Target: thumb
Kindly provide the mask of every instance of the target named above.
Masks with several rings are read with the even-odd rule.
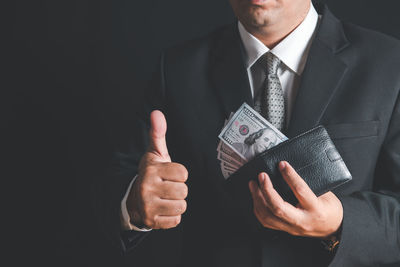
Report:
[[[158,110],[155,110],[151,112],[150,117],[150,121],[151,125],[149,133],[149,144],[148,151],[151,152],[155,153],[164,158],[169,159],[168,151],[165,138],[167,127],[167,123],[165,117],[162,112]]]

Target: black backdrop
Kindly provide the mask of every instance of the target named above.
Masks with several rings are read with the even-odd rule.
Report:
[[[220,1],[210,0],[197,1],[179,0],[164,1],[160,0],[137,1],[133,0],[40,0],[34,1],[16,0],[2,8],[5,17],[2,39],[2,71],[0,104],[2,165],[0,178],[3,183],[6,214],[2,216],[7,223],[7,243],[16,266],[21,262],[30,263],[39,262],[45,266],[115,266],[119,259],[117,252],[110,248],[96,228],[90,202],[91,184],[102,175],[115,140],[121,132],[129,130],[130,114],[153,69],[159,52],[164,48],[178,42],[196,37],[232,20],[233,16],[227,0]],[[327,0],[332,11],[341,18],[400,38],[397,0]]]

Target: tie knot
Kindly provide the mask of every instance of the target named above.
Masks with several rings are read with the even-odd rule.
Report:
[[[281,61],[280,60],[279,58],[272,54],[273,53],[268,52],[266,55],[267,66],[268,74],[269,75],[277,75],[277,71]]]

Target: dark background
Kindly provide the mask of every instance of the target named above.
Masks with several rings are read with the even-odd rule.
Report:
[[[115,266],[120,259],[118,253],[111,248],[98,231],[91,206],[91,186],[103,173],[115,141],[122,132],[129,131],[130,115],[154,67],[157,58],[161,50],[178,42],[196,37],[233,20],[233,16],[227,0],[172,0],[168,1],[158,0],[137,1],[133,0],[52,0],[44,1],[16,0],[1,8],[3,13],[2,31],[0,116],[1,120],[1,174],[3,203],[6,214],[2,216],[6,232],[8,248],[7,252],[17,267],[24,263],[39,263],[43,266]],[[398,0],[332,0],[327,2],[333,12],[342,19],[400,38],[400,21],[398,17]]]

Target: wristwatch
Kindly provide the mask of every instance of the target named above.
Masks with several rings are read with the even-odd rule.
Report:
[[[335,252],[335,251],[338,246],[340,242],[339,238],[335,235],[333,235],[326,239],[321,241],[321,242],[324,246],[324,248],[330,252]]]
[[[324,248],[330,252],[335,252],[340,242],[340,238],[342,230],[342,224],[337,231],[326,239],[320,241],[323,244]]]

